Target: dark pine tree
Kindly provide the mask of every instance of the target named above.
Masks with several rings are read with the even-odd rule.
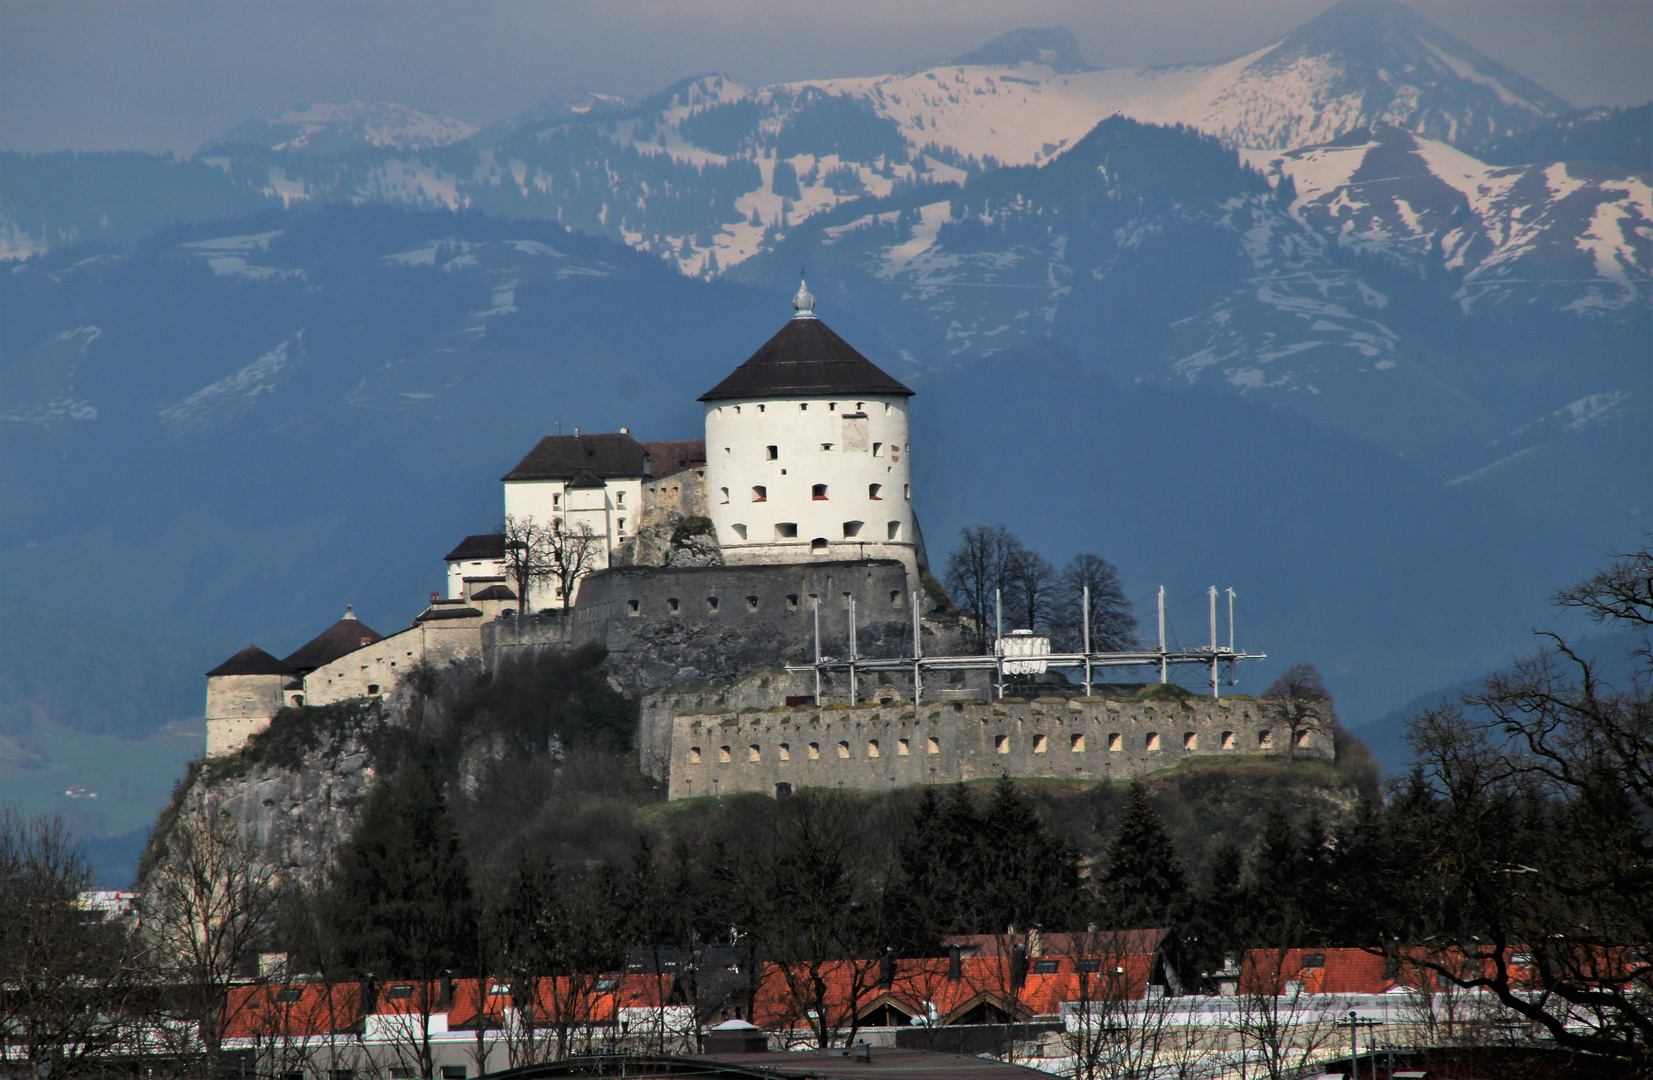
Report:
[[[1224,967],[1229,958],[1237,958],[1251,942],[1247,924],[1251,908],[1250,899],[1243,885],[1243,858],[1238,846],[1226,842],[1215,852],[1212,860],[1209,884],[1194,896],[1183,942],[1190,974],[1208,976]]]
[[[1174,842],[1151,803],[1145,787],[1139,782],[1131,784],[1122,817],[1108,851],[1107,868],[1099,884],[1104,916],[1116,929],[1168,926],[1184,916],[1188,889],[1186,873]]]
[[[1310,932],[1304,902],[1306,879],[1318,877],[1318,869],[1307,864],[1305,850],[1284,809],[1277,805],[1270,808],[1259,845],[1251,860],[1251,889],[1254,898],[1253,945],[1277,948],[1299,944]]]
[[[999,933],[1009,926],[1058,928],[1066,925],[1078,915],[1082,888],[1077,855],[1071,844],[1049,833],[1029,801],[1023,797],[1008,777],[1001,776],[982,818],[978,851],[979,878],[982,884],[979,931]]]
[[[958,890],[957,864],[950,862],[951,853],[944,834],[943,807],[931,788],[923,789],[907,829],[897,843],[891,877],[881,899],[885,944],[901,956],[935,956],[942,936],[952,931],[952,918]]]
[[[440,793],[426,769],[410,764],[372,791],[353,835],[339,850],[332,880],[331,917],[345,964],[357,972],[397,978],[432,978],[446,970],[464,971],[476,953],[477,926],[465,851]]]

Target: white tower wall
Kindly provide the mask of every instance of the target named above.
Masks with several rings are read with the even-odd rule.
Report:
[[[905,395],[715,400],[706,404],[706,482],[711,515],[725,559],[730,563],[793,563],[824,559],[889,558],[904,562],[913,581],[917,577],[910,466],[908,403]]]

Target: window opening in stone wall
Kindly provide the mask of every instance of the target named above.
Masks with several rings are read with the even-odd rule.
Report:
[[[995,737],[994,743],[996,751],[1001,754],[1009,754],[1009,741],[1008,736],[1000,735]]]
[[[907,739],[903,738],[897,740],[897,750],[898,756],[910,756],[910,744]]]
[[[786,597],[787,610],[797,610],[799,607],[799,596],[796,594],[788,594]]]
[[[778,756],[781,761],[790,761],[790,747],[788,743],[781,743],[778,747]]]
[[[782,522],[775,525],[775,534],[777,539],[791,539],[797,537],[797,524],[793,522]]]
[[[719,762],[726,763],[732,760],[731,748],[726,745],[719,748]]]
[[[823,537],[816,537],[811,542],[811,554],[823,554],[828,552],[829,548],[829,541]]]
[[[702,753],[700,747],[691,747],[689,750],[689,759],[690,763],[701,763],[702,759]]]
[[[822,452],[828,452],[834,450],[834,444],[829,442],[824,442],[820,444]]]
[[[759,404],[757,407],[759,413],[764,413],[766,410],[766,404]]]
[[[728,487],[720,488],[721,494],[721,504],[727,504],[730,502],[730,495]]]
[[[766,448],[766,456],[767,460],[778,460],[778,446],[774,445],[768,445]]]
[[[1085,735],[1081,733],[1075,733],[1070,736],[1070,752],[1077,753],[1081,753],[1085,751]]]
[[[552,505],[553,509],[560,509],[560,501],[561,497],[560,493],[553,493],[552,498]]]
[[[820,501],[825,501],[828,497],[828,486],[825,484],[816,484],[812,486],[812,499]]]
[[[676,613],[679,609],[679,600],[676,598],[668,598],[667,602],[669,610]]]
[[[1310,736],[1310,731],[1305,730],[1298,733],[1295,738],[1295,745],[1298,747],[1306,747]]]
[[[633,599],[628,601],[628,609],[629,613],[632,617],[636,617],[640,615],[640,600]]]
[[[1037,754],[1047,753],[1047,737],[1042,734],[1035,734],[1033,741],[1033,752]]]
[[[1185,750],[1192,751],[1197,750],[1198,746],[1198,737],[1196,733],[1192,732],[1186,732],[1183,737],[1183,745]]]
[[[615,493],[616,507],[623,507],[624,505],[625,491],[616,491]]]
[[[747,526],[743,523],[735,523],[731,525],[731,529],[739,540],[746,540],[748,536]]]
[[[850,755],[849,746],[846,740],[838,742],[838,757],[842,759],[847,759]]]
[[[848,591],[846,591],[841,594],[841,607],[846,610],[849,608],[851,596],[852,594]]]
[[[818,759],[820,755],[819,743],[812,742],[808,744],[807,757],[810,759]]]
[[[808,407],[808,403],[807,402],[803,403],[800,403],[800,411],[807,411]]]
[[[767,501],[767,494],[766,487],[761,485],[757,485],[752,487],[752,502],[763,502]]]
[[[760,746],[756,744],[751,744],[748,749],[748,762],[757,762],[761,761],[761,751]]]
[[[872,442],[872,456],[876,458],[878,457],[882,457],[882,450],[883,444],[880,442]]]
[[[1234,737],[1235,733],[1232,731],[1223,731],[1221,734],[1220,747],[1224,750],[1232,750],[1235,748]]]
[[[1258,747],[1262,749],[1268,749],[1272,748],[1273,741],[1272,736],[1272,731],[1268,730],[1258,731]]]
[[[717,612],[719,607],[719,600],[715,595],[707,598],[708,612]]]
[[[887,540],[896,541],[900,539],[901,523],[897,521],[892,521],[887,524]]]
[[[759,597],[755,595],[747,596],[748,605],[750,610],[757,610],[759,606]]]
[[[1148,732],[1145,738],[1145,748],[1149,751],[1158,751],[1160,748],[1160,737],[1158,732]]]
[[[927,737],[926,744],[926,754],[939,754],[940,750],[938,737]]]
[[[881,756],[880,751],[880,746],[878,740],[868,740],[867,747],[867,757],[872,758],[877,758]]]
[[[910,484],[903,484],[903,490],[904,498],[910,501],[911,497],[911,493]]]
[[[620,533],[624,533],[626,529],[626,519],[622,517],[617,519],[617,531]]]
[[[892,590],[890,594],[890,602],[892,607],[898,607],[902,605],[903,599],[903,593],[899,590]]]
[[[857,520],[853,520],[844,522],[842,527],[845,538],[853,538],[859,536],[864,522]]]
[[[882,485],[875,483],[869,485],[869,500],[882,500],[881,492]]]
[[[1110,733],[1108,737],[1108,749],[1112,752],[1119,752],[1123,749],[1121,733]]]

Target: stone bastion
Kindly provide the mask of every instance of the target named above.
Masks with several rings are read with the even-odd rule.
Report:
[[[804,788],[879,790],[998,777],[1121,780],[1163,769],[1192,756],[1287,755],[1333,760],[1331,735],[1304,731],[1294,739],[1288,727],[1270,717],[1264,703],[1250,697],[1123,700],[1095,698],[942,702],[922,705],[810,706],[678,714],[671,719],[668,777],[669,799],[751,792],[775,795]]]

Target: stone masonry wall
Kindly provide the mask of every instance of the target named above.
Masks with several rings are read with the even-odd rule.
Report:
[[[742,713],[731,708],[674,716],[669,754],[669,797],[673,799],[738,792],[776,793],[776,786],[874,790],[998,777],[1121,780],[1165,768],[1196,755],[1284,755],[1288,732],[1268,720],[1253,698],[1124,702],[1093,698],[1064,701],[1053,699],[858,707],[784,708]],[[1311,734],[1295,748],[1295,754],[1332,760],[1331,737]]]

